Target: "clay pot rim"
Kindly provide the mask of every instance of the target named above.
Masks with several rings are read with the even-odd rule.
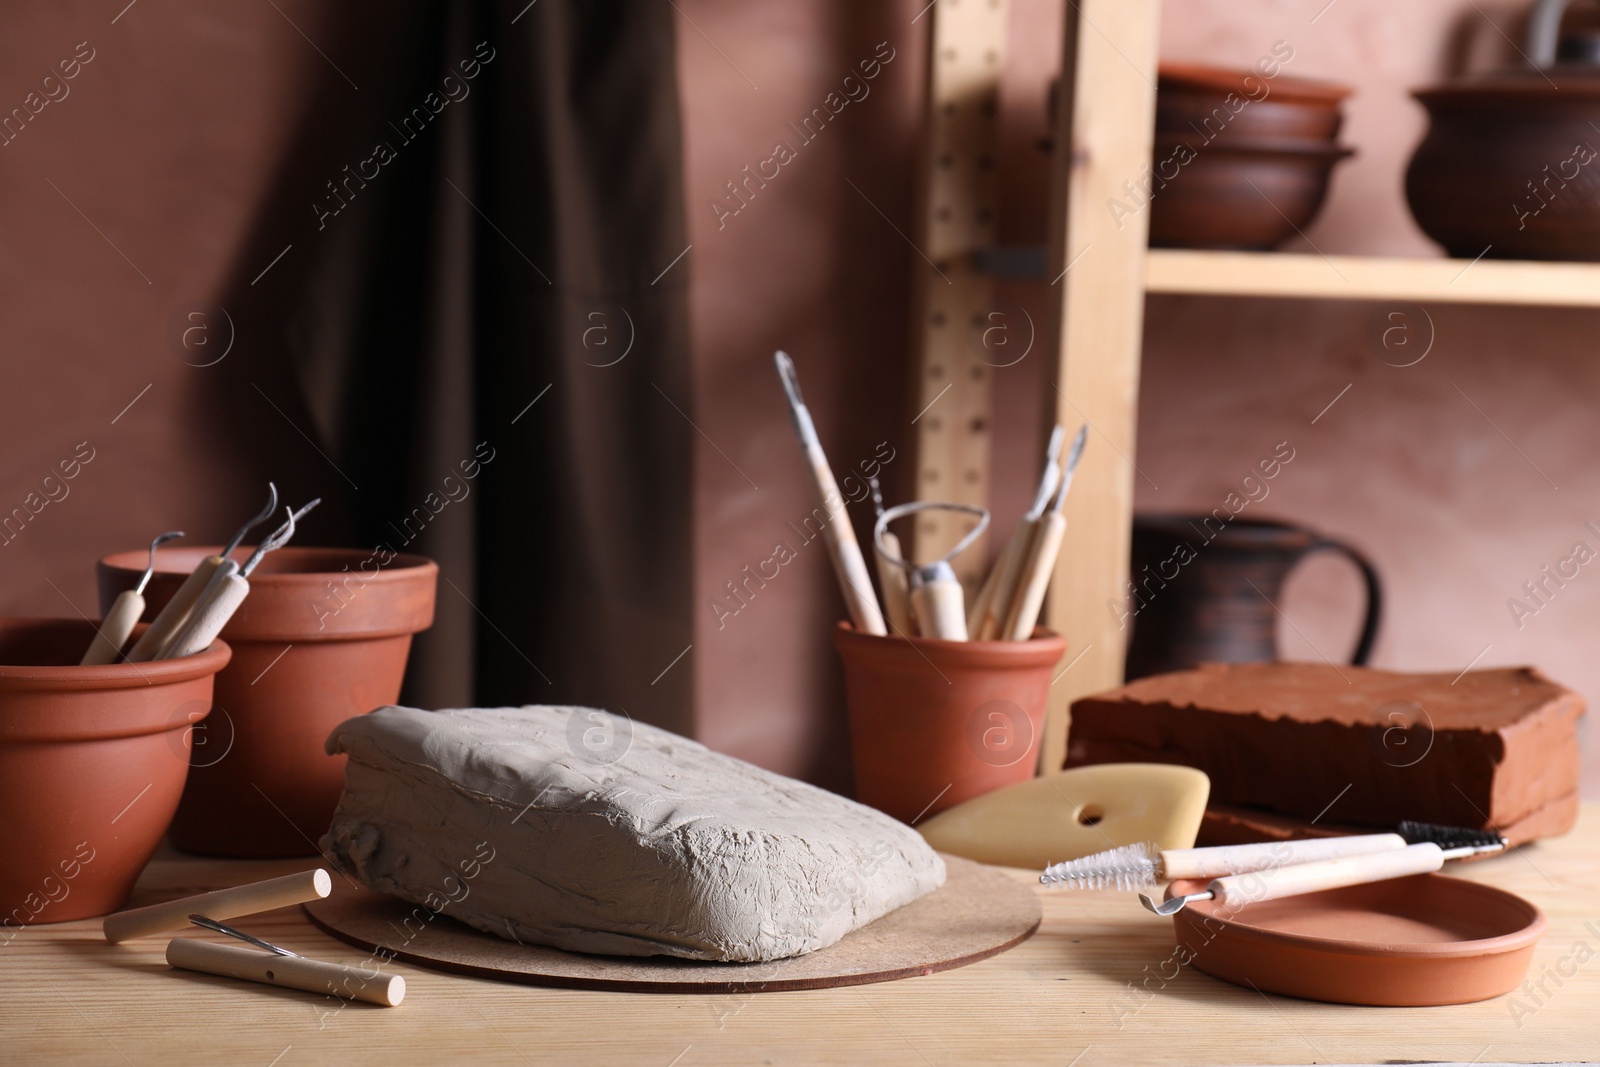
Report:
[[[1194,927],[1212,923],[1233,940],[1321,953],[1372,958],[1434,960],[1501,955],[1527,949],[1546,933],[1549,920],[1533,902],[1497,887],[1435,872],[1411,877],[1433,879],[1451,886],[1449,891],[1464,896],[1489,898],[1522,914],[1527,921],[1516,929],[1487,938],[1444,942],[1383,942],[1320,937],[1271,930],[1204,911],[1187,916],[1188,908],[1174,917]],[[1171,883],[1166,890],[1166,900],[1181,893],[1202,891],[1206,881],[1192,878]]]
[[[262,564],[249,578],[252,587],[292,587],[298,585],[319,586],[330,577],[355,574],[367,582],[396,583],[413,581],[423,576],[417,571],[437,570],[437,563],[425,556],[397,552],[375,572],[331,570],[280,570],[267,568],[317,555],[345,557],[353,567],[376,556],[376,549],[290,545],[267,555]],[[189,545],[156,549],[156,575],[186,576],[200,558],[221,552],[220,545]],[[149,561],[148,548],[109,553],[99,560],[99,565],[109,571],[142,574]],[[242,563],[255,546],[243,545],[230,557]],[[175,558],[188,561],[186,566],[171,563]]]
[[[91,666],[67,665],[22,665],[0,664],[0,691],[11,692],[94,691],[136,688],[185,682],[220,673],[232,657],[232,649],[219,638],[201,652],[184,658],[131,664],[126,662]],[[0,630],[16,627],[69,624],[85,627],[85,642],[93,633],[82,619],[59,617],[0,617]],[[142,624],[134,630],[136,634],[146,628]]]
[[[930,652],[945,659],[961,658],[969,661],[962,666],[1028,667],[1059,660],[1066,650],[1066,641],[1064,637],[1042,626],[1036,626],[1032,636],[1027,641],[959,641],[902,635],[874,635],[857,631],[849,620],[839,620],[834,631],[834,644],[842,651],[847,645],[864,650],[876,645],[886,650],[893,646],[905,647],[922,652]]]
[[[1240,69],[1185,62],[1162,62],[1158,67],[1158,92],[1180,93],[1188,95],[1224,97],[1227,93],[1241,91],[1244,78],[1253,77],[1271,84],[1272,92],[1261,103],[1276,102],[1311,108],[1335,109],[1354,92],[1353,87],[1336,82],[1282,74],[1269,78],[1254,69]]]

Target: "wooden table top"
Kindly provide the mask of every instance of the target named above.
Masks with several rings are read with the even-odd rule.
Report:
[[[1046,893],[1040,932],[1017,949],[967,968],[890,983],[814,991],[729,995],[627,994],[541,989],[393,965],[409,984],[404,1005],[382,1008],[169,969],[164,960],[165,937],[108,946],[96,919],[26,928],[0,950],[0,1060],[8,1062],[225,1063],[233,1067],[400,1063],[617,1064],[676,1067],[704,1064],[961,1064],[981,1062],[1074,1064],[1349,1063],[1408,1060],[1479,1062],[1600,1059],[1600,805],[1587,804],[1573,834],[1452,870],[1458,876],[1492,883],[1534,901],[1551,920],[1528,977],[1544,989],[1471,1005],[1417,1009],[1344,1007],[1265,995],[1186,969],[1146,996],[1130,992],[1172,955],[1173,926],[1144,912],[1130,893]],[[161,853],[145,872],[132,902],[136,905],[303,869],[308,861],[219,861]],[[366,954],[317,931],[296,907],[238,922],[252,932],[308,956],[360,966]]]

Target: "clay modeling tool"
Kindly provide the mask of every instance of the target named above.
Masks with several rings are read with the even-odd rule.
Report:
[[[915,827],[934,849],[984,863],[1038,869],[1064,857],[1085,856],[1113,845],[1139,841],[1154,841],[1160,849],[1185,849],[1193,845],[1205,811],[1210,785],[1207,774],[1190,767],[1148,763],[1109,763],[1077,767],[1032,778],[975,797],[917,822]],[[1014,723],[1016,750],[1025,759],[1025,743],[1038,744],[1036,737],[1023,733],[1029,724]],[[1005,727],[998,716],[982,724],[987,727]]]
[[[1209,878],[1267,870],[1284,866],[1408,847],[1406,840],[1397,833],[1322,838],[1200,848],[1162,849],[1152,842],[1142,842],[1051,865],[1039,877],[1042,885],[1066,889],[1142,889],[1178,879]]]
[[[286,522],[260,543],[243,565],[227,559],[216,571],[187,620],[174,637],[163,658],[180,658],[195,654],[210,646],[251,590],[247,579],[267,554],[283,546],[294,536],[297,522],[321,503],[318,497],[296,512],[290,512]]]
[[[939,639],[963,641],[968,639],[963,590],[949,561],[971,545],[986,529],[990,518],[988,510],[971,505],[925,501],[915,501],[887,509],[878,516],[874,529],[874,543],[879,558],[888,561],[909,573],[910,602],[919,636]],[[956,511],[977,516],[978,522],[945,556],[928,564],[914,564],[888,552],[884,539],[889,522],[924,510],[941,510]]]
[[[170,940],[166,952],[167,963],[174,967],[225,977],[341,997],[384,1006],[398,1006],[405,996],[406,984],[403,977],[375,972],[370,974],[340,965],[306,958],[246,935],[241,936],[252,944],[265,946],[269,951],[186,938]],[[217,923],[206,927],[235,937],[242,934]]]
[[[269,481],[269,498],[263,510],[238,529],[220,553],[206,557],[199,563],[135,644],[127,657],[130,662],[141,662],[163,658],[166,648],[185,622],[214,574],[240,545],[248,532],[272,516],[278,506],[278,494],[274,484]]]
[[[193,913],[203,913],[213,918],[229,919],[328,897],[332,887],[331,878],[327,870],[319,868],[115,913],[105,918],[103,928],[106,941],[116,943],[182,928],[188,924]]]
[[[782,350],[774,353],[774,360],[791,407],[794,425],[811,469],[813,484],[817,497],[829,519],[823,533],[847,609],[857,631],[886,636],[887,631],[854,530],[818,437],[810,414],[802,399],[793,362]]]
[[[1447,861],[1503,851],[1507,841],[1497,833],[1413,824],[1402,824],[1402,837],[1413,831],[1445,840],[1443,848],[1438,840],[1426,840],[1398,849],[1352,855],[1215,878],[1200,892],[1175,896],[1159,904],[1147,894],[1139,894],[1144,907],[1158,915],[1167,916],[1198,900],[1216,900],[1231,909],[1258,902],[1439,871]]]
[[[1058,460],[1064,437],[1064,430],[1058,423],[1052,430],[1046,450],[1046,463],[1032,502],[985,579],[968,612],[968,631],[973,640],[992,639],[998,631],[1005,609],[1000,607],[998,618],[995,606],[1002,587],[1009,591],[1015,588],[1018,573],[1034,528],[1059,485],[1061,470]]]
[[[300,959],[306,958],[299,954],[256,937],[227,924],[200,914],[191,914],[188,919],[192,924],[250,944],[275,954]]]
[[[96,636],[80,661],[80,665],[106,665],[116,661],[122,648],[145,609],[144,591],[154,572],[154,554],[158,546],[166,541],[186,536],[182,531],[169,531],[155,538],[149,547],[149,563],[133,590],[124,591],[116,598],[97,630]]]
[[[916,636],[917,630],[909,604],[909,583],[906,571],[881,553],[875,553],[876,568],[883,594],[883,609],[889,626],[894,632],[908,636]],[[896,535],[886,530],[882,536],[883,545],[895,559],[903,562],[903,551]],[[874,477],[868,479],[876,514],[881,517],[884,510],[878,479]]]
[[[1073,480],[1073,475],[1083,452],[1087,430],[1085,424],[1074,438],[1063,471],[1060,487],[1056,492],[1048,512],[1040,517],[1033,529],[1027,555],[1019,571],[1016,592],[1007,606],[1007,612],[999,636],[1003,639],[1018,641],[1026,640],[1031,636],[1051,578],[1066,526],[1062,509]]]

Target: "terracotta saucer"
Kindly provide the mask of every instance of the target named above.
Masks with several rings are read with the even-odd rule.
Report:
[[[1210,901],[1194,902],[1173,917],[1178,941],[1196,968],[1233,984],[1314,1000],[1363,1005],[1422,1006],[1467,1003],[1508,993],[1523,980],[1548,921],[1532,903],[1500,889],[1447,875],[1427,874],[1246,905],[1233,910]],[[1179,881],[1168,888],[1168,896],[1204,891],[1203,881]]]

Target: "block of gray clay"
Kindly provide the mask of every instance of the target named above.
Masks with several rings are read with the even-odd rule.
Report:
[[[717,752],[670,732],[586,707],[529,706],[436,711],[386,707],[340,724],[327,741],[327,751],[348,755],[345,789],[323,845],[335,864],[368,887],[431,908],[497,936],[571,951],[624,956],[665,955],[712,961],[763,962],[811,952],[942,885],[944,862],[913,829],[871,808]]]

